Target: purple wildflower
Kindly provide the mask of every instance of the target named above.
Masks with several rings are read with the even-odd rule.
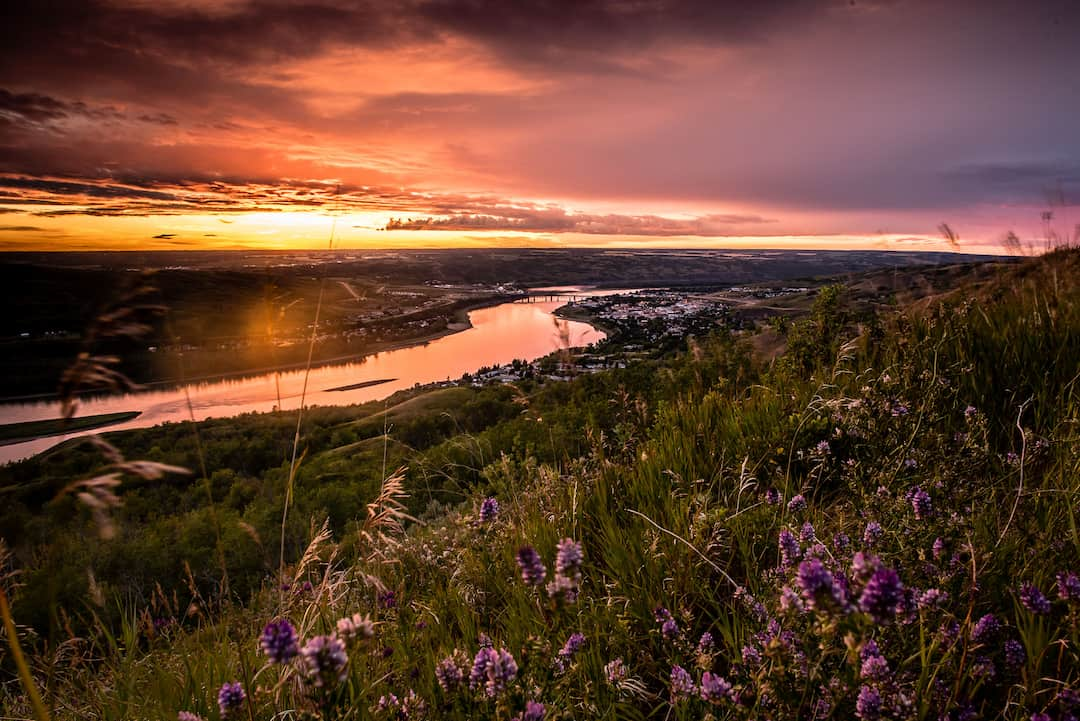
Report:
[[[932,511],[932,502],[929,494],[920,487],[916,487],[911,494],[910,499],[916,520],[924,520],[928,518]]]
[[[816,541],[816,535],[814,526],[808,521],[803,524],[800,533],[800,540],[804,543],[811,544]]]
[[[1074,572],[1067,572],[1061,571],[1056,576],[1057,591],[1060,599],[1064,601],[1080,601],[1080,577]]]
[[[1000,629],[1001,625],[997,618],[992,614],[986,614],[977,621],[971,633],[971,640],[975,643],[987,643],[995,637]]]
[[[287,618],[269,622],[265,627],[260,638],[260,646],[271,662],[278,664],[285,664],[297,655],[299,651],[296,630],[292,623]]]
[[[531,701],[527,701],[525,711],[519,716],[515,717],[515,721],[543,721],[546,711],[545,707],[542,703]]]
[[[220,714],[223,719],[227,719],[231,718],[241,710],[243,703],[246,698],[246,694],[242,686],[239,682],[224,683],[218,693],[218,703]]]
[[[718,704],[725,700],[730,700],[732,692],[732,685],[724,678],[707,671],[703,673],[700,686],[700,697],[707,702],[714,704]]]
[[[850,537],[846,534],[841,532],[834,535],[833,540],[833,546],[837,551],[844,552],[850,547],[851,543]]]
[[[715,642],[712,634],[708,632],[704,632],[700,638],[697,647],[697,653],[701,655],[707,655],[712,654],[715,650]]]
[[[880,693],[872,686],[864,685],[860,689],[856,702],[856,716],[863,721],[873,721],[880,718],[882,706],[882,699]]]
[[[932,588],[924,591],[918,595],[917,604],[918,608],[924,610],[936,607],[945,603],[948,598],[948,594],[936,588]]]
[[[482,523],[490,523],[496,520],[500,510],[499,502],[493,497],[486,497],[481,505],[479,516]]]
[[[542,562],[540,556],[532,546],[524,546],[517,552],[517,562],[519,566],[523,580],[526,585],[535,586],[542,585],[546,577],[546,569]]]
[[[914,459],[909,458],[905,460],[903,464],[905,469],[913,469],[918,467],[918,462]]]
[[[1029,612],[1039,615],[1045,615],[1050,613],[1051,609],[1051,604],[1045,595],[1036,587],[1032,584],[1026,582],[1020,586],[1019,595],[1021,603]]]
[[[941,537],[937,537],[932,545],[932,555],[935,560],[939,560],[944,553],[945,549],[945,542]]]
[[[881,567],[876,570],[864,588],[859,601],[860,608],[871,615],[876,622],[883,623],[892,619],[895,615],[898,607],[904,599],[904,589],[899,576],[895,570],[889,568]]]
[[[691,696],[695,693],[696,687],[690,674],[680,666],[676,665],[672,667],[670,676],[671,694],[672,702],[677,702],[683,699]]]
[[[860,668],[860,676],[864,678],[879,681],[884,679],[889,673],[889,669],[888,662],[881,653],[875,641],[871,639],[865,642],[860,650],[859,654],[861,663]]]
[[[454,655],[442,659],[435,667],[435,674],[439,685],[445,693],[449,693],[458,689],[462,684],[464,680],[464,671],[462,661],[459,652],[455,651]]]
[[[1026,659],[1026,652],[1022,643],[1015,639],[1009,639],[1004,644],[1005,664],[1012,669],[1017,669],[1025,663]]]
[[[177,721],[205,721],[205,719],[201,716],[192,712],[184,711],[180,711],[177,715]]]
[[[664,639],[670,641],[678,638],[680,634],[680,630],[678,625],[674,619],[669,617],[661,624],[661,634]]]
[[[815,446],[815,450],[817,454],[824,455],[828,455],[830,452],[830,446],[827,440],[822,440]]]
[[[567,640],[558,653],[559,658],[565,662],[570,660],[580,649],[584,643],[585,637],[580,633],[573,633]]]
[[[475,658],[469,679],[470,687],[475,689],[483,685],[486,695],[490,697],[495,697],[505,689],[506,685],[516,677],[518,669],[516,662],[511,654],[503,649],[496,650],[489,647],[480,649]]]
[[[753,646],[743,646],[741,650],[741,655],[744,663],[751,667],[756,667],[761,665],[762,661],[762,657],[760,651]]]
[[[895,417],[904,416],[909,413],[909,408],[904,404],[900,403],[895,403],[892,408],[891,415]]]
[[[670,611],[664,607],[658,606],[653,610],[654,617],[657,623],[661,623],[664,621],[672,618]]]
[[[1030,721],[1052,721],[1052,717],[1047,713],[1039,712],[1031,715]]]
[[[787,510],[792,513],[796,513],[805,510],[807,507],[807,503],[803,495],[797,494],[790,499],[787,506]]]
[[[605,665],[604,670],[608,683],[613,685],[617,685],[622,681],[626,679],[628,674],[627,668],[621,658],[617,658]]]
[[[818,559],[813,558],[800,563],[798,570],[798,582],[807,608],[821,610],[844,604],[839,591],[834,585],[833,576]]]
[[[780,492],[776,489],[771,487],[766,491],[765,498],[766,502],[770,505],[778,505],[781,500]]]
[[[583,558],[582,548],[580,544],[569,538],[564,538],[558,544],[556,558],[556,573],[575,581],[581,581],[581,566]]]
[[[394,608],[397,604],[397,600],[396,593],[392,590],[388,590],[378,595],[377,601],[382,608],[389,609]]]
[[[978,411],[974,406],[968,405],[965,409],[964,414],[966,419],[970,419],[977,415]]]
[[[870,521],[866,526],[864,531],[863,538],[864,543],[868,546],[873,546],[881,537],[883,533],[883,529],[879,523],[875,521]]]
[[[344,644],[341,640],[333,636],[321,635],[310,639],[301,651],[305,662],[308,675],[317,688],[331,686],[345,677],[345,669],[348,659]]]
[[[781,568],[789,568],[800,555],[800,546],[795,536],[788,529],[783,529],[779,535],[778,541],[781,553]]]
[[[993,679],[996,675],[996,669],[992,660],[988,656],[981,655],[974,658],[970,670],[973,678],[988,680]]]

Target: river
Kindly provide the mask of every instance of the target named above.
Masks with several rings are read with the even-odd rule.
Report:
[[[571,346],[582,346],[604,339],[604,333],[583,322],[559,319],[552,313],[562,302],[506,303],[469,312],[471,327],[422,344],[376,354],[355,361],[313,368],[309,372],[294,370],[192,383],[185,386],[82,399],[77,416],[140,410],[139,417],[97,430],[101,432],[148,427],[164,423],[236,416],[245,413],[299,408],[303,395],[305,405],[347,405],[384,398],[397,391],[421,384],[454,379],[483,367],[507,363],[515,359],[533,360],[559,349],[568,338]],[[0,424],[57,418],[60,406],[56,400],[0,404]],[[0,446],[0,463],[24,459],[52,447],[66,439],[94,432],[89,430]],[[396,380],[349,390],[331,389],[384,379]],[[584,291],[589,295],[608,294],[616,291]],[[558,288],[562,291],[583,292],[576,288]]]

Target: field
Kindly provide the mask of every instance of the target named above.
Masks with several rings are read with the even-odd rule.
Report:
[[[380,403],[175,425],[106,435],[117,456],[83,444],[0,470],[7,593],[25,665],[4,656],[4,715],[21,718],[201,718],[444,719],[1068,719],[1080,711],[1080,442],[1080,252],[1061,250],[1024,261],[854,273],[799,282],[808,289],[771,297],[768,284],[740,290],[746,327],[689,339],[676,351],[570,380],[410,391]],[[121,486],[102,486],[109,473],[122,474]]]

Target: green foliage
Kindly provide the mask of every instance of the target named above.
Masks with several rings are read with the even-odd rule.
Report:
[[[788,327],[788,353],[770,366],[754,361],[743,338],[720,333],[658,360],[560,383],[447,389],[353,409],[318,409],[305,423],[306,448],[287,534],[288,591],[274,574],[291,422],[287,413],[203,425],[214,506],[197,478],[126,487],[117,538],[97,544],[86,513],[68,499],[51,503],[52,489],[95,464],[79,451],[5,470],[9,504],[1,525],[23,566],[14,616],[37,629],[35,671],[57,718],[173,717],[181,709],[217,718],[215,692],[224,681],[242,681],[257,718],[310,715],[347,719],[421,717],[511,719],[524,715],[528,701],[544,703],[547,718],[962,718],[1028,719],[1038,712],[1065,719],[1080,679],[1080,598],[1053,592],[1059,574],[1079,571],[1080,405],[1076,387],[1080,347],[1080,253],[1057,253],[1008,270],[999,281],[875,319],[850,317],[839,285],[822,290],[809,317]],[[355,614],[371,618],[375,636],[349,639],[344,677],[327,690],[314,689],[300,661],[270,665],[258,649],[258,632],[271,618],[290,618],[302,640],[338,631],[337,620]],[[517,670],[504,689],[442,688],[436,665],[450,657],[466,675],[485,638],[515,658]],[[515,555],[525,544],[536,549],[553,581],[561,538],[580,542],[586,559],[569,592],[524,585]],[[128,455],[191,465],[190,428],[165,427],[115,438]],[[74,630],[85,662],[56,661],[61,642]],[[418,519],[403,530],[378,518],[395,504]],[[873,605],[892,570],[904,588],[889,603]],[[216,527],[226,550],[227,590],[215,561]],[[402,464],[409,466],[400,493],[382,480]],[[680,696],[674,666],[684,669],[696,692]],[[575,655],[558,655],[573,632],[585,637]],[[16,694],[4,702],[9,715],[25,714],[25,700]],[[494,518],[479,515],[486,496],[501,506]],[[1026,583],[1049,597],[1044,608]],[[332,538],[316,533],[327,518]],[[987,614],[1000,626],[986,634]]]

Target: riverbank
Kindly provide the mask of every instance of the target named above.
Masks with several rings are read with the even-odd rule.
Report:
[[[425,345],[437,340],[472,328],[469,312],[495,306],[518,299],[519,295],[505,294],[497,296],[490,296],[466,303],[451,311],[452,320],[443,329],[411,338],[384,342],[374,342],[364,352],[322,357],[315,356],[310,363],[306,361],[276,364],[219,373],[152,381],[138,384],[137,391],[163,391],[178,388],[188,384],[211,383],[232,379],[240,380],[270,373],[282,373],[310,368],[315,369],[333,365],[359,361],[380,354]],[[42,393],[0,398],[0,404],[56,401],[59,397],[54,393]],[[82,398],[90,398],[110,395],[108,391],[87,391],[75,394]]]
[[[67,435],[76,432],[93,430],[130,421],[141,415],[141,411],[125,411],[68,419],[54,419],[22,422],[0,425],[0,447],[38,439]]]

